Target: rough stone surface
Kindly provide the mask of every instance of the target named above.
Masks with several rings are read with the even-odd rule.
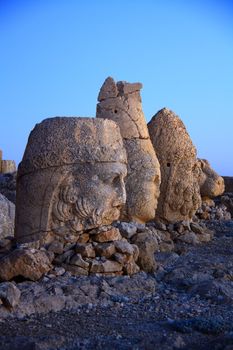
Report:
[[[20,300],[21,293],[19,289],[16,286],[16,285],[10,282],[3,282],[5,283],[0,283],[0,299],[3,305],[8,308],[13,308],[17,306]]]
[[[15,204],[16,202],[16,178],[17,174],[16,172],[12,172],[14,173],[0,174],[0,193],[2,194],[9,200]]]
[[[224,181],[225,185],[225,192],[232,192],[233,194],[233,177],[231,176],[223,176]]]
[[[108,260],[105,261],[93,260],[91,267],[90,272],[95,273],[111,273],[118,272],[122,271],[122,265],[116,261],[112,261]]]
[[[106,231],[103,231],[95,235],[93,235],[93,240],[97,242],[106,242],[120,240],[122,237],[118,228],[112,227],[112,228]]]
[[[200,174],[200,178],[199,182],[200,186],[200,191],[201,197],[208,198],[213,198],[222,194],[223,194],[225,188],[224,183],[224,179],[215,172],[211,167],[208,161],[204,159],[198,159],[197,163],[198,162],[200,166],[201,171]]]
[[[158,157],[161,169],[161,178],[160,195],[156,214],[158,218],[167,222],[176,222],[182,220],[190,220],[198,208],[201,204],[199,184],[197,179],[196,150],[191,140],[183,123],[178,116],[168,109],[164,108],[157,113],[148,124],[148,127],[152,143]]]
[[[116,83],[112,78],[107,78],[104,83],[100,91],[98,100],[100,101],[97,106],[97,118],[111,119],[119,125],[128,157],[128,175],[126,179],[126,184],[127,200],[126,205],[122,213],[122,218],[128,221],[135,221],[143,223],[148,221],[154,218],[157,205],[157,200],[159,195],[160,175],[160,167],[154,150],[150,140],[146,123],[142,108],[140,93],[142,86],[139,82],[133,84],[121,81]],[[115,92],[109,96],[109,91]]]
[[[1,163],[1,173],[5,174],[10,173],[12,173],[16,171],[16,166],[15,161],[11,160],[2,160]]]
[[[58,117],[47,119],[36,125],[30,135],[23,159],[19,166],[17,181],[16,226],[16,241],[22,243],[31,242],[45,239],[46,235],[63,238],[80,235],[85,230],[100,226],[109,224],[118,218],[122,207],[126,200],[124,180],[127,170],[126,154],[118,126],[113,121],[91,118]]]
[[[227,195],[225,195],[221,197],[221,203],[226,206],[231,215],[232,219],[233,217],[233,193],[230,194],[230,193]]]
[[[0,280],[7,281],[19,276],[33,281],[38,280],[41,276],[49,271],[52,267],[51,262],[48,256],[44,251],[32,249],[32,250],[16,249],[1,259]]]
[[[141,232],[134,236],[133,235],[132,242],[139,247],[139,251],[138,264],[141,268],[144,271],[149,272],[153,272],[155,271],[157,267],[157,263],[156,263],[154,254],[157,249],[158,251],[158,244],[157,239],[150,233],[152,232]]]
[[[15,210],[15,205],[11,202],[4,196],[0,193],[0,239],[4,238],[8,236],[13,236],[14,234],[14,230]]]
[[[177,349],[202,350],[231,350],[233,345],[233,286],[232,282],[233,270],[232,256],[233,252],[233,221],[218,221],[207,222],[211,229],[215,229],[216,233],[211,242],[194,246],[182,243],[186,248],[182,253],[168,252],[156,252],[155,256],[158,266],[156,273],[148,274],[141,272],[132,276],[70,276],[69,272],[59,277],[52,277],[51,272],[38,282],[25,281],[16,284],[22,295],[16,307],[10,308],[0,302],[0,348],[5,350],[32,349],[64,349],[68,350],[79,349],[87,350],[96,349],[148,349],[171,350]],[[166,230],[162,230],[163,234],[167,236]]]

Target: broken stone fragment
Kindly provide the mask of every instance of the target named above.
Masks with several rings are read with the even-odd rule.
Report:
[[[126,263],[123,268],[124,273],[128,275],[132,275],[138,273],[140,270],[139,266],[133,261]]]
[[[118,91],[115,83],[113,79],[114,78],[108,77],[105,81],[100,90],[98,97],[98,101],[101,101],[106,99],[111,98],[117,97],[118,93]]]
[[[110,258],[115,252],[116,251],[115,246],[113,243],[106,242],[104,243],[100,243],[95,246],[96,255],[99,256],[103,256],[107,258]]]
[[[88,269],[85,269],[79,266],[67,264],[62,264],[62,267],[67,271],[71,273],[71,275],[77,276],[81,275],[82,277],[82,275],[87,276],[88,274]]]
[[[118,226],[121,233],[123,237],[125,237],[127,239],[131,239],[133,235],[135,235],[137,232],[137,226],[134,224],[136,223],[120,222]]]
[[[88,233],[84,233],[82,234],[81,234],[77,241],[77,243],[87,243],[89,241],[89,237],[90,237]]]
[[[69,250],[60,255],[57,255],[54,260],[53,263],[58,264],[58,265],[63,263],[64,262],[69,263],[70,260],[75,253],[74,250]]]
[[[114,241],[122,239],[122,237],[118,228],[112,227],[111,229],[107,231],[103,231],[97,234],[92,236],[92,239],[97,242],[105,242]]]
[[[49,251],[51,251],[56,254],[61,254],[63,253],[63,249],[64,245],[62,242],[56,240],[54,241],[49,245],[48,250]]]
[[[14,283],[10,282],[3,282],[5,283],[0,283],[0,299],[3,305],[6,307],[15,308],[13,307],[17,306],[20,300],[21,294],[20,290],[16,287]]]
[[[94,247],[93,246],[91,243],[83,244],[85,243],[80,244],[82,243],[77,243],[75,247],[75,251],[80,254],[84,257],[93,258],[96,256]]]
[[[103,261],[105,262],[98,260],[93,260],[92,263],[90,271],[92,273],[109,273],[122,271],[122,265],[116,261],[109,260]]]
[[[129,83],[125,81],[120,81],[118,82],[117,83],[117,87],[120,95],[122,95],[129,94],[134,92],[139,91],[142,89],[143,85],[140,83]]]
[[[204,234],[205,232],[205,231],[204,227],[203,227],[197,223],[191,222],[190,224],[191,230],[195,233],[200,234]]]
[[[131,244],[126,241],[115,241],[114,243],[116,250],[120,253],[130,255],[134,255],[135,249]]]
[[[120,263],[122,265],[123,265],[128,262],[129,262],[130,258],[132,258],[132,256],[131,256],[117,252],[113,255],[113,259]]]
[[[15,277],[20,276],[30,280],[35,281],[42,277],[42,275],[48,272],[52,267],[50,260],[45,252],[38,250],[16,249],[1,259],[0,279],[4,281],[9,281]]]
[[[89,263],[84,260],[81,255],[82,254],[76,254],[71,258],[70,263],[71,265],[75,265],[88,270],[89,268]]]
[[[136,244],[132,244],[133,250],[133,258],[135,262],[138,260],[139,254],[139,249],[137,245]]]
[[[137,262],[137,263],[143,271],[148,272],[153,272],[155,271],[157,267],[157,263],[156,263],[154,254],[158,249],[158,244],[157,240],[150,231],[146,231],[148,232],[143,232],[139,233],[132,238],[132,242],[138,246],[139,250],[139,256]]]
[[[177,240],[181,241],[185,243],[195,245],[199,243],[197,236],[194,232],[185,231],[182,235],[178,236]]]

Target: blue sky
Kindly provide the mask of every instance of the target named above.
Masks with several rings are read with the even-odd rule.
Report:
[[[144,111],[147,121],[160,109],[166,106],[178,114],[184,122],[197,148],[199,157],[208,159],[216,171],[223,175],[233,175],[233,139],[232,135],[233,127],[233,6],[230,1],[168,0],[40,0],[36,1],[10,0],[0,0],[0,45],[1,49],[0,62],[0,147],[3,151],[5,159],[14,159],[18,163],[22,157],[29,133],[35,124],[48,117],[57,116],[95,116],[97,95],[100,87],[107,76],[111,76],[116,80],[139,81],[143,83],[142,97]]]

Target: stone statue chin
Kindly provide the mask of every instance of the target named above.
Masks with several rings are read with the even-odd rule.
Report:
[[[91,118],[57,117],[44,120],[34,128],[30,135],[23,159],[19,166],[17,182],[16,223],[15,237],[18,243],[27,243],[42,240],[48,235],[78,235],[83,232],[102,225],[108,225],[119,218],[121,208],[126,202],[124,179],[127,173],[127,158],[118,126],[113,121]]]

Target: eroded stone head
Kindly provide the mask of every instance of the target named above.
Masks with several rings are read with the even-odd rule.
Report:
[[[36,125],[30,135],[23,159],[19,166],[17,185],[16,220],[16,241],[21,242],[29,242],[39,240],[47,234],[64,236],[72,234],[76,235],[83,231],[103,225],[107,225],[118,218],[122,207],[126,200],[124,181],[127,171],[127,165],[126,154],[118,126],[112,121],[91,118],[58,117],[47,119]]]
[[[220,195],[224,192],[225,188],[224,183],[224,179],[216,173],[207,160],[203,159],[198,159],[197,161],[200,168],[200,171],[199,180],[201,197],[206,198],[213,198]]]
[[[156,114],[148,124],[148,128],[153,146],[158,157],[161,169],[161,178],[160,195],[158,203],[157,214],[159,218],[168,222],[174,222],[182,220],[190,220],[201,203],[199,186],[196,174],[198,170],[196,163],[196,150],[186,129],[183,123],[178,116],[168,109],[164,108]]]
[[[128,174],[126,180],[127,201],[122,214],[121,218],[127,221],[130,220],[144,223],[154,218],[159,194],[160,178],[160,167],[157,157],[150,140],[145,118],[143,113],[140,92],[142,85],[141,83],[130,83],[123,81],[116,82],[110,77],[105,80],[100,90],[97,107],[97,118],[111,119],[119,125],[125,148],[127,153],[128,163]]]

